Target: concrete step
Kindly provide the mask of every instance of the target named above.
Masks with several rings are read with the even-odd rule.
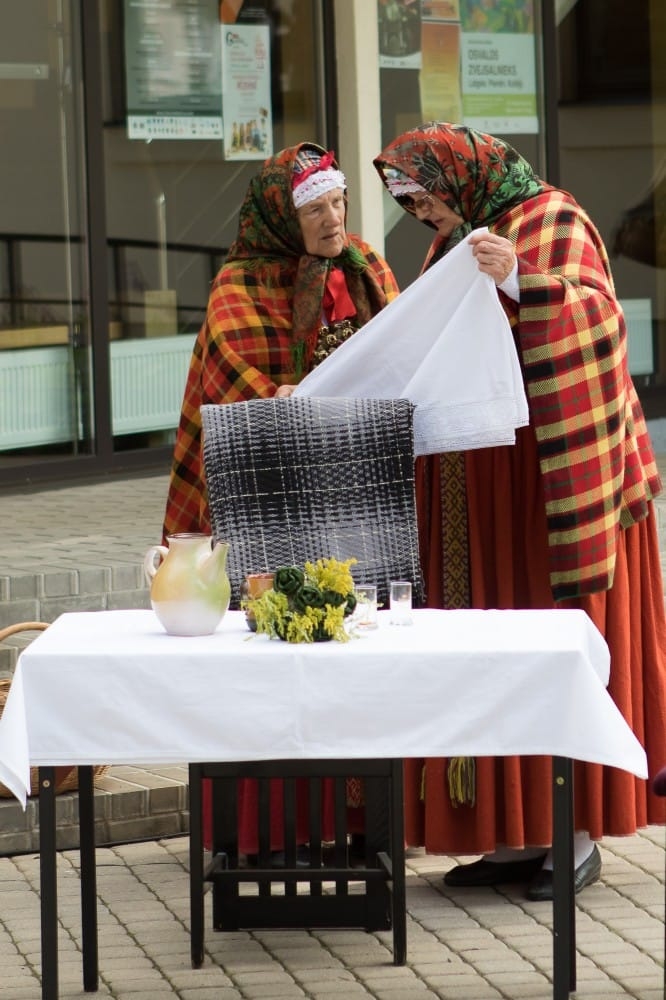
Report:
[[[144,768],[124,765],[113,767],[97,780],[95,790],[96,842],[99,846],[186,834],[189,830],[188,791],[188,770],[186,765]],[[31,797],[24,812],[18,801],[12,798],[0,798],[0,856],[38,852],[39,848],[39,811],[37,798]],[[56,796],[56,842],[59,850],[75,849],[79,846],[78,823],[78,792],[67,792]]]
[[[95,566],[88,565],[72,568],[63,563],[52,562],[33,569],[4,566],[0,581],[0,628],[24,621],[52,622],[61,614],[69,611],[106,610],[150,607],[149,593],[141,561],[131,561]],[[10,636],[0,644],[0,676],[11,676],[20,651],[35,637],[35,632]]]

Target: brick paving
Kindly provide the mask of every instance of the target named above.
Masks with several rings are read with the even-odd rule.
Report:
[[[444,887],[441,876],[454,860],[411,850],[407,858],[408,965],[393,967],[390,932],[369,933],[352,930],[276,930],[214,933],[207,912],[206,955],[202,969],[190,968],[187,837],[179,837],[98,848],[100,996],[121,1000],[306,1000],[514,1000],[548,998],[552,995],[552,916],[550,904],[526,902],[519,886],[454,891]],[[628,997],[638,1000],[657,1000],[663,996],[664,908],[664,830],[651,827],[630,838],[607,838],[602,845],[602,880],[577,896],[578,988],[574,996],[594,1000]],[[0,858],[0,995],[11,1000],[40,1000],[38,858],[31,854]],[[89,996],[82,991],[78,851],[72,849],[58,854],[59,898],[60,995],[65,1000]]]
[[[371,934],[355,930],[212,932],[209,912],[206,923],[206,962],[194,971],[189,960],[186,769],[113,768],[99,783],[97,798],[98,865],[100,996],[123,1000],[293,1000],[413,1000],[538,1000],[552,996],[552,912],[549,904],[527,902],[520,886],[456,891],[443,887],[442,875],[457,860],[410,850],[407,860],[408,962],[402,969],[392,966],[390,932]],[[140,565],[145,550],[159,540],[167,479],[164,475],[143,476],[0,496],[0,625],[27,619],[53,620],[62,611],[147,606],[148,596]],[[664,997],[664,829],[650,827],[629,838],[606,838],[602,843],[602,880],[577,896],[578,998],[653,1000]],[[37,1000],[41,997],[37,838],[37,811],[33,802],[25,815],[12,799],[0,800],[0,999]],[[90,996],[82,990],[80,913],[75,793],[58,798],[60,990],[62,1000]],[[17,653],[30,636],[0,647],[0,674],[11,674]],[[662,554],[666,553],[666,500],[658,501]]]

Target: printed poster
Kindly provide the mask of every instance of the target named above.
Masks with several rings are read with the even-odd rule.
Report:
[[[406,0],[377,0],[378,24],[381,67],[391,69],[417,69],[421,120],[442,120],[457,121],[493,134],[538,133],[537,81],[533,0],[421,0],[419,4]]]
[[[216,8],[207,0],[160,0],[159,5],[152,0],[125,0],[124,9],[126,101],[128,139],[206,139],[223,137],[221,93],[219,25]]]
[[[379,40],[379,68],[419,69],[421,65],[421,0],[378,0],[377,5]]]
[[[460,79],[461,39],[458,0],[440,0],[423,5],[422,22],[422,60],[420,78],[421,119],[425,121],[432,120],[458,122],[462,121],[462,109]]]
[[[461,80],[463,120],[465,124],[491,134],[538,133],[538,123],[535,44],[532,0],[459,0],[461,21]]]
[[[273,154],[273,134],[271,100],[270,45],[269,25],[236,23],[221,25],[222,49],[222,101],[224,124],[224,155],[229,160],[262,160]]]

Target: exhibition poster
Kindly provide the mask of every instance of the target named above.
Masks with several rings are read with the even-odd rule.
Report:
[[[178,0],[160,0],[159,6],[149,0],[124,0],[125,72],[128,138],[148,140],[159,139],[209,139],[223,136],[218,12],[208,0],[190,0],[186,5]]]
[[[271,94],[270,49],[269,25],[265,24],[247,24],[237,23],[233,25],[223,24],[221,28],[222,38],[222,97],[224,123],[224,154],[228,160],[262,160],[273,154]]]

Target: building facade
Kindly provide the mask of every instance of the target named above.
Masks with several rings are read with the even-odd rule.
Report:
[[[350,188],[349,227],[384,251],[403,288],[417,276],[428,240],[428,231],[387,200],[371,159],[402,130],[430,119],[463,121],[511,141],[545,179],[571,191],[596,222],[610,251],[616,286],[627,317],[630,365],[657,450],[666,453],[666,70],[666,5],[657,0],[466,0],[105,0],[0,0],[0,113],[4,153],[0,164],[0,488],[168,466],[192,344],[204,317],[208,288],[235,234],[238,209],[251,175],[269,153],[309,138],[336,150]]]

